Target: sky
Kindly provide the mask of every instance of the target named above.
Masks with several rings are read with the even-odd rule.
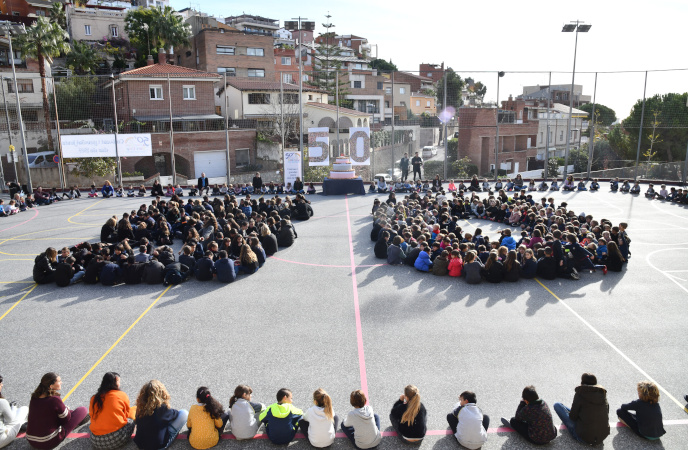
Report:
[[[488,0],[469,2],[441,2],[358,0],[342,2],[262,0],[254,4],[232,0],[208,0],[200,1],[170,0],[175,9],[190,7],[215,16],[223,17],[245,13],[285,21],[301,15],[316,23],[316,34],[324,32],[323,23],[328,23],[327,14],[336,34],[353,34],[367,38],[371,44],[377,44],[378,56],[394,62],[400,70],[418,71],[420,63],[444,63],[463,77],[470,76],[487,86],[486,101],[497,99],[497,71],[506,71],[500,82],[499,99],[504,100],[511,94],[522,94],[522,85],[548,85],[551,70],[553,84],[570,84],[574,55],[575,33],[562,33],[562,26],[570,21],[580,20],[592,25],[590,32],[578,34],[575,84],[583,84],[583,94],[592,96],[596,93],[596,101],[614,109],[620,119],[626,118],[635,103],[643,97],[644,71],[662,69],[688,69],[688,52],[685,48],[685,30],[688,26],[688,0],[655,0],[651,2],[632,0],[582,0],[571,2],[529,0],[517,1]],[[647,96],[672,92],[688,92],[688,70],[648,73]],[[634,73],[599,73],[596,92],[594,72],[638,71]]]

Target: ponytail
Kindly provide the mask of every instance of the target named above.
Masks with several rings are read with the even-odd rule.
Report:
[[[211,419],[219,419],[223,413],[223,409],[221,404],[216,400],[212,396],[208,388],[203,386],[198,388],[196,395],[199,402],[204,405],[205,411],[210,415]]]
[[[243,396],[248,394],[248,395],[252,394],[252,389],[247,385],[238,385],[235,389],[234,394],[230,399],[229,405],[230,409],[236,402],[238,400],[243,397]]]
[[[314,392],[313,397],[315,403],[318,407],[322,407],[327,418],[333,423],[334,417],[334,413],[332,405],[332,399],[323,388],[319,388]]]
[[[402,416],[401,423],[405,423],[409,426],[412,426],[418,413],[420,409],[421,404],[421,400],[418,388],[412,385],[407,385],[404,391],[404,395],[407,397],[408,401],[406,410]]]
[[[36,389],[32,394],[32,398],[38,398],[44,395],[47,396],[60,396],[59,392],[52,389],[49,387],[57,381],[58,377],[57,373],[50,372],[43,375],[40,383]]]

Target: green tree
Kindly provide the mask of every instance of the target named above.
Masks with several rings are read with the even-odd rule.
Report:
[[[439,108],[444,109],[448,106],[450,106],[458,110],[459,107],[463,104],[461,95],[465,82],[452,68],[447,68],[445,75],[437,84],[437,103]],[[445,78],[446,76],[447,92],[447,104],[444,106],[444,88]]]
[[[113,174],[116,169],[116,158],[76,158],[74,159],[65,160],[68,162],[76,162],[77,166],[74,171],[80,175],[88,178],[96,176],[104,177]]]
[[[50,19],[43,17],[37,17],[35,23],[26,29],[26,34],[20,35],[17,39],[16,46],[22,49],[22,56],[38,60],[39,74],[41,79],[44,115],[49,151],[53,151],[54,147],[53,137],[51,132],[52,128],[50,122],[50,111],[47,82],[46,79],[46,60],[51,60],[63,54],[67,54],[72,50],[67,41],[70,35],[56,22],[51,22]]]
[[[339,95],[339,105],[344,107],[353,108],[353,101],[345,98],[349,93],[348,88],[348,83],[345,79],[348,73],[342,71],[342,64],[339,58],[342,54],[342,49],[334,43],[335,32],[321,34],[321,43],[315,45],[314,57],[312,67],[312,81],[310,82],[314,87],[328,91],[329,104],[336,104],[337,90]],[[339,81],[337,84],[337,73],[339,73]]]
[[[452,171],[456,177],[461,178],[466,178],[474,174],[478,174],[477,166],[474,165],[469,157],[465,155],[465,157],[458,159],[451,164]],[[451,141],[447,142],[451,144]]]
[[[64,5],[60,2],[53,2],[50,11],[50,18],[53,22],[57,22],[59,26],[63,29],[67,29],[66,16]]]
[[[569,163],[574,165],[573,173],[587,173],[588,154],[587,145],[586,143],[585,148],[575,149],[571,149],[569,153]]]
[[[633,159],[634,156],[631,149],[631,142],[627,131],[625,131],[623,126],[617,124],[617,125],[611,127],[607,136],[607,139],[613,152],[618,155],[622,159]]]
[[[554,178],[558,176],[558,172],[559,164],[556,158],[550,158],[547,162],[545,166],[546,171],[548,172],[546,174],[544,169],[541,176],[543,177]]]
[[[387,72],[398,71],[398,69],[396,65],[392,63],[391,58],[389,62],[383,59],[375,59],[370,62],[370,67],[378,70],[383,72]]]
[[[183,17],[176,14],[173,8],[168,6],[164,7],[142,8],[130,10],[125,19],[125,30],[132,44],[140,50],[138,54],[147,55],[149,42],[152,49],[159,49],[165,51],[172,47],[181,47],[189,45],[189,39],[191,35],[191,28],[189,24],[185,23]]]
[[[614,110],[604,105],[600,104],[595,104],[595,125],[610,126],[617,120],[617,118]],[[581,105],[578,109],[582,110],[590,114],[590,118],[592,119],[592,111],[593,105],[590,103],[586,103],[588,104]]]
[[[79,75],[90,74],[94,74],[98,66],[98,62],[102,59],[97,51],[87,43],[82,41],[74,41],[72,44],[72,50],[67,56],[66,63],[68,68],[69,68]]]
[[[55,91],[57,96],[57,103],[60,120],[79,121],[86,121],[92,117],[92,110],[93,100],[96,90],[96,78],[92,77],[71,77],[60,80],[56,85]]]

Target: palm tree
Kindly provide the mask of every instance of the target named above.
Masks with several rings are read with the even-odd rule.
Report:
[[[163,8],[157,7],[151,9],[151,19],[149,32],[154,46],[160,49],[168,49],[171,47],[181,47],[189,44],[189,39],[191,32],[189,24],[185,23],[183,18],[180,15],[174,14],[175,10],[168,6]]]
[[[39,72],[41,79],[44,114],[49,150],[53,151],[54,145],[51,131],[50,116],[50,109],[49,105],[45,66],[46,60],[51,63],[53,58],[70,52],[71,48],[67,41],[69,37],[68,33],[59,26],[58,22],[52,22],[48,19],[44,17],[37,17],[37,21],[30,27],[26,29],[26,34],[20,35],[17,41],[17,46],[21,48],[22,54],[25,58],[37,59],[39,66]]]
[[[94,74],[101,58],[98,52],[88,44],[82,41],[73,41],[71,51],[67,56],[66,62],[68,67],[80,75],[87,74]]]

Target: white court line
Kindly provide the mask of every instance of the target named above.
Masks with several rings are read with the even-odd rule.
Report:
[[[669,275],[669,276],[678,280],[686,282],[687,280],[677,277],[673,275]]]
[[[600,332],[580,315],[563,300],[556,295],[536,278],[534,279],[562,304],[585,325],[624,359],[644,376],[648,380],[656,384],[659,389],[670,399],[683,410],[688,412],[682,403],[681,403],[655,380],[646,372],[610,341]]]
[[[683,220],[688,220],[688,217],[675,214],[670,211],[664,210],[666,209],[661,209],[657,206],[655,202],[650,202],[652,207],[659,211],[673,216]]]
[[[668,273],[683,273],[688,272],[688,269],[684,270],[666,270],[663,272]]]
[[[678,282],[674,277],[670,275],[666,272],[654,266],[650,260],[651,256],[657,253],[674,250],[688,250],[688,248],[670,248],[668,249],[663,249],[657,250],[648,254],[645,258],[647,264],[654,269],[662,274],[670,280],[687,293],[688,293],[688,289]]]

